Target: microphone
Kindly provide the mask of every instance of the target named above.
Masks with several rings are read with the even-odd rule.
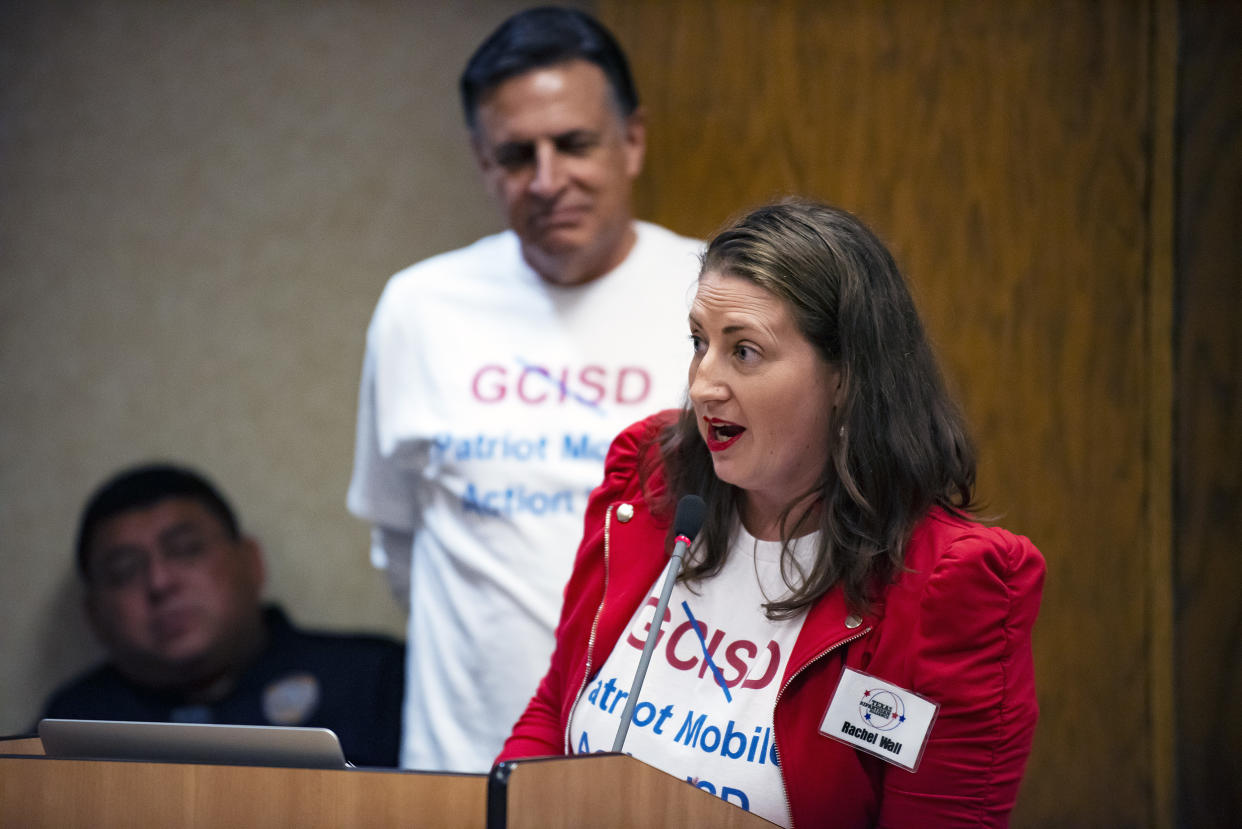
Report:
[[[656,608],[617,731],[612,748],[612,752],[621,752],[637,701],[657,639],[657,633],[668,605],[672,590],[680,570],[684,555],[702,526],[706,505],[702,498],[694,494],[682,496],[677,505],[674,520],[675,545]]]

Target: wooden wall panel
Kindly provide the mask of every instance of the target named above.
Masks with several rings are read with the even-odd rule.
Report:
[[[889,240],[909,277],[946,369],[973,422],[982,453],[981,492],[1002,524],[1032,537],[1048,557],[1049,573],[1036,644],[1042,719],[1014,825],[1144,826],[1166,821],[1169,771],[1153,750],[1168,714],[1149,650],[1162,604],[1150,573],[1168,563],[1168,545],[1146,523],[1168,486],[1151,478],[1153,445],[1168,438],[1151,422],[1153,383],[1150,373],[1149,269],[1155,19],[1147,2],[980,3],[687,0],[673,5],[617,0],[599,6],[630,52],[650,118],[650,148],[640,213],[686,232],[706,234],[740,208],[792,191],[817,196],[857,211]]]
[[[1242,535],[1242,301],[1242,252],[1238,240],[1242,221],[1242,102],[1237,93],[1242,73],[1242,5],[1200,0],[1181,4],[1181,72],[1178,109],[1179,137],[1177,249],[1179,314],[1178,327],[1176,507],[1177,547],[1177,721],[1181,823],[1193,827],[1235,827],[1242,818],[1242,708],[1236,702],[1242,698],[1242,578],[1239,559]]]

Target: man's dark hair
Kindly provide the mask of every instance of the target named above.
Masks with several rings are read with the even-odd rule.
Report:
[[[88,501],[81,516],[76,541],[76,553],[79,572],[84,580],[89,581],[88,556],[91,539],[98,526],[105,521],[126,512],[150,507],[168,498],[187,498],[197,501],[219,520],[234,541],[240,537],[239,526],[233,509],[217,488],[203,476],[192,470],[165,463],[149,463],[127,469],[117,474],[98,488]]]
[[[481,97],[508,79],[532,70],[579,59],[593,63],[601,69],[609,83],[621,114],[628,117],[638,107],[638,97],[625,56],[612,34],[595,19],[581,11],[559,7],[545,6],[522,11],[510,17],[480,45],[468,62],[459,83],[466,124],[475,130],[477,106]]]

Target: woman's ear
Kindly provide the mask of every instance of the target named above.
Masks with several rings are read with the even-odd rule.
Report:
[[[845,398],[845,388],[846,384],[844,376],[837,364],[831,364],[830,396],[832,403],[832,407],[834,411],[843,405]]]

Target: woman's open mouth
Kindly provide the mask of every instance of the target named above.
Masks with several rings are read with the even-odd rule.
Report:
[[[706,428],[705,440],[710,451],[714,453],[726,449],[738,440],[746,430],[743,426],[723,420],[704,417]]]

